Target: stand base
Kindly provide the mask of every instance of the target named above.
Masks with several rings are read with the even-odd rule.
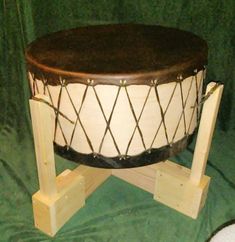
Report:
[[[204,205],[207,195],[210,179],[209,177],[204,175],[216,119],[221,98],[223,86],[212,82],[207,85],[207,100],[203,107],[194,155],[191,170],[168,161],[159,163],[155,165],[129,169],[114,170],[89,167],[81,165],[73,171],[66,170],[56,178],[53,144],[52,126],[54,118],[52,110],[49,106],[42,102],[34,100],[30,100],[30,106],[33,128],[37,164],[40,188],[40,191],[33,195],[33,206],[35,226],[48,235],[53,236],[66,222],[71,216],[85,204],[85,199],[102,183],[108,178],[111,174],[120,178],[151,193],[154,195],[154,199],[192,218],[196,218]],[[41,95],[41,99],[49,100],[46,96]]]
[[[201,180],[199,185],[194,185],[190,179],[190,169],[187,168],[174,163],[170,161],[166,161],[158,164],[157,166],[156,179],[156,184],[154,194],[154,199],[159,202],[164,204],[186,215],[195,219],[197,218],[200,211],[203,207],[205,203],[208,191],[210,181],[210,177],[204,175]]]
[[[85,199],[102,183],[111,175],[111,171],[102,169],[88,167],[80,165],[79,167],[72,171],[70,170],[66,170],[56,177],[56,182],[57,192],[54,196],[50,197],[44,195],[39,191],[32,196],[33,206],[34,219],[35,227],[50,236],[54,236],[61,227],[81,208],[85,205]]]
[[[58,176],[56,178],[56,182],[57,192],[54,196],[50,197],[44,195],[39,191],[32,196],[35,225],[38,229],[50,236],[54,236],[61,227],[81,208],[85,205],[85,199],[101,184],[108,178],[111,174],[153,194],[155,200],[160,202],[182,213],[195,219],[204,205],[206,198],[210,180],[209,176],[204,176],[200,184],[195,186],[190,180],[190,169],[184,167],[176,164],[170,161],[167,161],[152,165],[143,167],[128,169],[115,169],[115,170],[95,168],[81,165],[73,171],[66,170]]]

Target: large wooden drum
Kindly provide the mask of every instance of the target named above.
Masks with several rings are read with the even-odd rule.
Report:
[[[26,52],[30,84],[32,95],[45,94],[54,108],[54,148],[58,154],[70,160],[92,166],[99,167],[114,168],[135,167],[151,164],[163,160],[180,152],[187,146],[198,124],[199,108],[207,58],[207,46],[205,41],[191,33],[171,28],[156,26],[124,24],[120,25],[93,26],[83,27],[54,33],[41,38],[30,44]]]

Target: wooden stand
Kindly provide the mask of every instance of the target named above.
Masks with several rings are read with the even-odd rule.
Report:
[[[203,106],[196,144],[192,164],[191,170],[173,163],[171,162],[159,163],[157,166],[157,170],[156,183],[154,195],[154,199],[178,211],[195,219],[198,215],[200,211],[204,206],[210,181],[208,176],[204,175],[210,148],[218,111],[223,89],[223,85],[220,85],[209,97],[206,101]],[[217,83],[212,82],[207,85],[206,95]]]
[[[35,226],[42,231],[50,236],[54,236],[58,230],[62,227],[71,216],[83,206],[85,205],[85,199],[102,183],[111,175],[111,170],[94,168],[81,165],[72,171],[66,170],[56,177],[54,153],[53,149],[52,120],[53,113],[50,107],[46,104],[40,101],[30,100],[30,106],[32,121],[36,156],[39,182],[41,189],[32,196],[34,217]],[[45,101],[46,96],[38,96],[39,100],[42,97]]]
[[[30,100],[30,106],[32,121],[37,165],[40,190],[32,196],[35,226],[42,231],[50,236],[54,236],[59,229],[65,224],[68,219],[76,213],[81,207],[85,205],[85,199],[101,184],[111,175],[118,177],[153,194],[154,199],[191,217],[196,218],[206,199],[210,178],[204,175],[216,119],[223,88],[221,84],[208,99],[204,105],[202,113],[196,146],[191,170],[176,164],[170,161],[161,162],[150,166],[128,169],[106,169],[94,168],[81,165],[74,170],[66,170],[56,177],[54,153],[53,148],[53,121],[53,110],[46,104],[42,102],[34,100]],[[207,93],[216,84],[211,82],[207,87]],[[45,95],[38,98],[46,99]]]

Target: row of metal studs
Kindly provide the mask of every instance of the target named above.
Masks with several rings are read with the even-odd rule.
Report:
[[[64,86],[67,85],[66,80],[61,78],[60,76],[59,78],[60,84]],[[153,79],[155,80],[150,80],[150,84],[152,85],[156,85],[157,84],[159,80],[157,79]],[[96,82],[92,79],[87,79],[87,83],[90,85],[94,85],[94,82]],[[128,81],[126,80],[121,80],[118,82],[122,85],[127,85],[128,83]],[[42,75],[42,80],[44,84],[44,85],[48,85],[47,84],[48,81],[47,81],[43,74]],[[179,74],[176,78],[177,80],[181,80],[183,79],[183,75],[181,74]],[[194,73],[198,73],[198,69],[194,69],[193,71]],[[32,72],[31,74],[34,80],[34,78],[35,78]],[[203,66],[204,70],[206,67],[207,66]]]

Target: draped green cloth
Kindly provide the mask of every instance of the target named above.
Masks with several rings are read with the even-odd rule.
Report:
[[[67,1],[57,0],[46,1],[32,0],[1,0],[0,5],[0,241],[42,241],[131,242],[155,241],[172,242],[204,242],[216,228],[225,222],[235,218],[235,157],[234,153],[235,129],[235,0],[201,0],[194,1],[182,0],[109,0],[92,0],[88,1],[74,0]],[[29,91],[24,58],[24,50],[27,44],[38,37],[55,31],[85,25],[116,23],[125,22],[153,24],[175,27],[193,32],[206,40],[209,47],[209,58],[206,81],[214,80],[223,82],[225,86],[221,107],[208,163],[207,173],[212,179],[206,205],[197,220],[193,220],[154,201],[152,195],[113,177],[110,178],[87,199],[86,204],[60,231],[53,240],[34,228],[31,201],[32,194],[38,190],[38,183],[28,103]],[[188,149],[173,159],[186,167],[191,165],[193,145]],[[58,173],[67,168],[73,168],[75,165],[56,156]]]

